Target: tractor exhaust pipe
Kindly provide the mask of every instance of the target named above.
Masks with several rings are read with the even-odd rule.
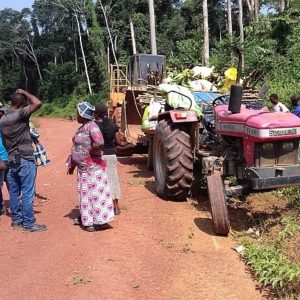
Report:
[[[232,114],[240,113],[242,101],[243,86],[239,84],[235,84],[231,86],[230,97],[229,103],[228,110],[232,112]]]

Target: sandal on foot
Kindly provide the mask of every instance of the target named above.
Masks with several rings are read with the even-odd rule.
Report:
[[[82,225],[81,215],[80,217],[79,215],[79,217],[73,220],[73,225]]]
[[[121,214],[121,210],[118,208],[114,208],[114,214],[116,215],[120,215]]]
[[[95,232],[96,230],[94,226],[89,226],[85,228],[87,229],[86,230],[89,232]]]

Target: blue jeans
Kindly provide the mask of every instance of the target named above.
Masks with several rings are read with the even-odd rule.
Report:
[[[35,224],[35,220],[33,208],[33,203],[35,196],[35,181],[37,172],[35,162],[23,159],[22,158],[20,163],[10,162],[8,172],[9,191],[10,197],[10,203],[12,218],[13,223],[18,224],[22,223],[24,227],[30,227]],[[20,204],[19,198],[21,194],[22,200]]]

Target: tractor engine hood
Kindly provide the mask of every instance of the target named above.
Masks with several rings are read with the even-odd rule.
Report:
[[[223,135],[243,136],[249,136],[253,138],[264,139],[293,139],[300,138],[300,118],[291,113],[275,112],[269,112],[268,108],[264,107],[260,110],[247,109],[243,104],[240,113],[233,114],[228,110],[228,105],[219,105],[215,107],[216,128],[216,132]]]

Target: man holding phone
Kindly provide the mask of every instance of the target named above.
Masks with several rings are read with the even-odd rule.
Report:
[[[36,165],[34,160],[32,143],[29,125],[29,119],[32,113],[36,111],[42,106],[42,102],[35,96],[24,90],[18,89],[15,94],[10,96],[11,106],[0,120],[0,126],[2,134],[3,143],[9,155],[8,166],[8,174],[10,202],[12,217],[12,222],[11,226],[14,228],[23,228],[24,231],[34,232],[39,231],[44,231],[47,229],[46,225],[37,224],[34,216],[33,203],[35,196]],[[22,200],[21,204],[19,199],[20,195]],[[29,103],[26,102],[28,98]]]

